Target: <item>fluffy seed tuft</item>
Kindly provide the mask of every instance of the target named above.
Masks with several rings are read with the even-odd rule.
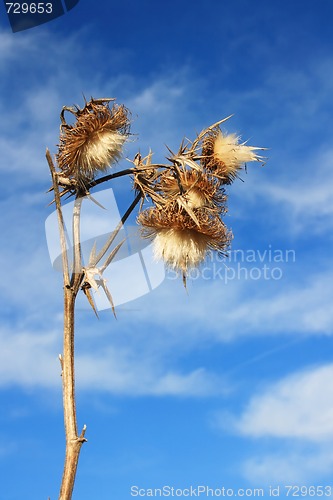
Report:
[[[138,221],[142,228],[142,236],[149,238],[153,238],[154,254],[157,259],[163,259],[168,267],[182,271],[184,275],[192,268],[197,267],[205,258],[208,251],[212,250],[224,253],[228,247],[231,239],[231,233],[227,231],[226,227],[218,216],[210,214],[206,209],[196,209],[195,214],[199,224],[198,224],[185,212],[176,208],[176,206],[172,206],[164,210],[156,208],[147,209],[139,214]]]
[[[260,161],[263,159],[254,152],[260,148],[248,146],[244,143],[239,143],[239,138],[234,134],[223,135],[222,130],[218,129],[212,131],[204,138],[202,148],[202,164],[206,169],[211,171],[220,178],[223,184],[231,184],[244,164],[254,161]]]
[[[161,178],[158,188],[162,192],[165,199],[171,198],[180,200],[179,197],[181,197],[186,206],[191,209],[195,209],[207,207],[219,209],[224,205],[226,198],[224,191],[221,188],[219,183],[213,178],[209,178],[205,173],[192,170],[185,170],[179,173],[179,178],[177,179],[174,174],[166,173]]]
[[[61,128],[60,143],[57,158],[59,168],[66,177],[72,177],[84,183],[93,179],[100,172],[104,171],[121,157],[123,145],[128,136],[129,126],[128,112],[125,107],[114,104],[110,110],[108,101],[91,100],[82,110],[78,109],[74,111],[70,107],[65,110],[72,112],[76,118],[74,125],[68,125],[64,119]]]

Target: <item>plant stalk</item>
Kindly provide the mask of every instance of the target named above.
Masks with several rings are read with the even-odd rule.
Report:
[[[75,391],[74,349],[74,315],[76,295],[70,287],[64,287],[64,323],[63,356],[61,357],[63,392],[63,398],[64,418],[66,441],[66,447],[64,468],[59,498],[59,500],[71,500],[73,491],[78,462],[80,452],[82,445],[86,440],[84,436],[86,427],[84,426],[80,435],[78,435],[76,414]]]
[[[66,447],[63,474],[59,496],[59,500],[71,500],[73,492],[81,446],[86,441],[85,436],[86,427],[85,424],[80,435],[78,435],[75,393],[75,352],[74,337],[75,315],[75,304],[76,298],[82,284],[83,275],[80,236],[80,223],[82,202],[83,198],[78,193],[74,202],[73,217],[73,267],[71,273],[68,261],[64,219],[63,218],[57,174],[49,151],[47,150],[46,155],[52,177],[56,208],[57,209],[63,269],[64,311],[63,354],[59,356],[62,370],[63,404]],[[99,262],[109,249],[120,229],[142,197],[140,192],[126,211],[117,227],[106,244],[97,256],[95,265]],[[107,258],[104,268],[109,264]]]
[[[78,437],[76,413],[75,388],[74,351],[75,300],[79,289],[79,283],[81,278],[80,274],[73,272],[74,282],[71,287],[71,280],[69,274],[69,269],[65,233],[65,229],[61,205],[59,189],[55,168],[49,151],[47,150],[46,155],[52,177],[55,200],[58,218],[63,268],[64,300],[64,321],[63,344],[63,354],[59,356],[62,369],[63,401],[65,433],[66,441],[65,461],[62,480],[59,497],[59,500],[71,500],[74,486],[79,456],[82,445],[86,440],[84,436],[86,427],[84,426],[80,435]],[[74,221],[74,243],[74,255],[75,265],[78,266],[80,262],[79,227],[81,200],[75,202]]]

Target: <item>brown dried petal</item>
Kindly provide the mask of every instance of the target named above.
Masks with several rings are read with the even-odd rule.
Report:
[[[198,226],[186,212],[179,210],[167,210],[163,211],[155,208],[151,208],[142,212],[138,217],[138,221],[143,227],[142,233],[144,237],[154,238],[154,252],[157,259],[163,259],[169,267],[181,270],[184,274],[191,268],[196,267],[205,259],[206,253],[210,250],[221,252],[225,251],[230,244],[231,234],[221,220],[217,215],[212,215],[208,210],[202,209],[198,209],[195,213],[199,222]]]
[[[74,125],[63,124],[61,128],[59,151],[57,157],[58,165],[61,171],[68,177],[91,180],[100,171],[105,171],[111,164],[119,159],[121,155],[123,145],[127,137],[129,127],[128,112],[124,106],[113,105],[111,110],[107,104],[97,104],[92,101],[86,105],[84,109],[76,112],[76,121]]]

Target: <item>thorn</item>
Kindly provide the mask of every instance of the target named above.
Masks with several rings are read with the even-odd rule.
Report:
[[[59,354],[58,357],[60,362],[61,368],[61,369],[63,372],[63,358],[61,354]],[[61,372],[61,377],[62,375],[62,374]]]
[[[88,301],[94,312],[97,318],[99,319],[99,318],[95,305],[93,298],[90,292],[90,288],[92,288],[88,285],[83,285],[81,288],[83,291],[88,300]]]
[[[106,208],[101,204],[93,197],[92,197],[90,193],[87,193],[87,198],[89,199],[98,206],[103,209],[106,210]]]
[[[87,427],[85,423],[84,425],[81,432],[80,436],[78,436],[78,441],[82,443],[85,442],[87,442],[87,439],[83,436],[85,436],[85,434]]]
[[[133,160],[133,164],[136,166],[140,166],[142,159],[142,157],[139,151],[135,156]]]

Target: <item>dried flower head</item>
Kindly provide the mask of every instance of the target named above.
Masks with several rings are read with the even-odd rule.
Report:
[[[123,144],[128,136],[129,128],[128,110],[123,106],[113,105],[110,110],[109,100],[92,100],[82,109],[64,108],[61,116],[62,120],[59,150],[57,157],[58,165],[63,174],[68,177],[72,177],[84,183],[94,178],[98,172],[104,171],[113,163],[121,157]],[[74,125],[67,124],[63,116],[64,111],[71,111],[77,117]]]
[[[230,184],[237,176],[238,172],[245,163],[255,161],[261,161],[262,157],[258,156],[255,151],[263,148],[248,146],[244,143],[239,143],[239,138],[234,134],[223,135],[222,131],[218,128],[209,132],[204,138],[202,144],[202,157],[201,161],[204,167],[218,176],[223,184]]]
[[[192,268],[196,267],[204,260],[208,250],[214,250],[220,252],[225,251],[230,244],[231,234],[218,216],[204,209],[199,209],[195,212],[199,225],[184,211],[179,209],[175,206],[170,206],[167,210],[163,210],[156,208],[151,208],[147,209],[140,214],[138,218],[138,222],[142,227],[142,236],[149,238],[153,238],[154,254],[157,259],[163,259],[167,266],[182,271],[184,275]]]
[[[196,209],[206,207],[220,209],[224,205],[226,198],[224,191],[221,190],[220,185],[215,178],[209,177],[204,173],[196,170],[186,170],[178,173],[178,177],[167,170],[161,177],[158,187],[166,199],[177,199],[184,206],[184,202],[189,209]]]

